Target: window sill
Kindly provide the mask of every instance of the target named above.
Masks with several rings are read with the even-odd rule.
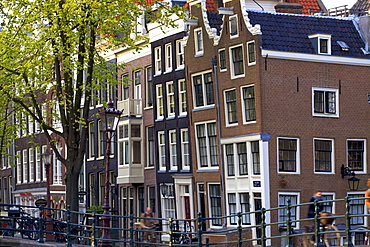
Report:
[[[149,110],[153,109],[153,106],[148,106],[143,108],[145,109],[143,110]]]
[[[212,105],[204,106],[195,108],[192,110],[193,112],[205,110],[212,109],[215,107],[214,104]]]
[[[202,169],[197,169],[196,172],[218,172],[219,170],[219,168],[213,168],[215,169],[208,168],[204,168]]]

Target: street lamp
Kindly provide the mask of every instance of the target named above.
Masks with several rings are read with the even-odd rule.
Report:
[[[114,108],[112,102],[108,102],[108,108],[105,108],[99,112],[101,116],[103,131],[105,132],[106,141],[105,174],[105,189],[103,211],[104,216],[102,218],[102,227],[103,225],[101,240],[99,240],[98,247],[111,247],[112,243],[110,239],[110,220],[109,211],[110,207],[109,202],[109,193],[110,189],[109,174],[109,160],[111,152],[111,140],[115,133],[122,112]]]
[[[348,179],[349,190],[350,189],[352,191],[357,191],[359,185],[360,179],[356,178],[355,176],[355,172],[353,171],[348,167],[344,167],[343,163],[342,165],[341,170],[342,179],[346,176],[352,176],[352,177]]]
[[[46,232],[47,230],[46,237],[46,241],[54,241],[53,234],[53,225],[51,216],[50,203],[50,167],[52,156],[52,154],[47,148],[45,152],[41,154],[45,166],[46,174],[46,203],[47,201],[46,210],[46,221],[47,219],[46,226]]]

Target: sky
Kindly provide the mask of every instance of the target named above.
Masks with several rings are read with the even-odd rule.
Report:
[[[324,4],[327,9],[335,7],[343,6],[344,5],[348,5],[349,8],[353,6],[353,4],[358,0],[321,0]]]

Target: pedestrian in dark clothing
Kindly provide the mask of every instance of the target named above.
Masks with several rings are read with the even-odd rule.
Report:
[[[321,202],[323,201],[322,194],[320,191],[315,191],[314,195],[313,196],[310,200],[310,202],[314,202],[315,200],[319,202]],[[309,205],[308,214],[308,218],[314,218],[315,216],[315,207],[314,203],[313,203]],[[317,204],[318,208],[318,213],[322,212],[324,207],[324,205],[323,203],[319,203]]]

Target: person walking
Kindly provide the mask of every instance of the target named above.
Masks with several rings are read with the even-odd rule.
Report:
[[[150,207],[147,207],[145,212],[140,216],[142,217],[140,220],[140,226],[141,230],[144,230],[143,236],[143,240],[144,242],[148,242],[148,241],[152,243],[154,242],[154,234],[153,230],[154,226],[153,217],[152,211]]]
[[[315,191],[313,196],[310,200],[310,202],[318,201],[318,205],[317,203],[318,209],[318,213],[322,212],[324,207],[324,205],[323,203],[319,203],[323,201],[322,194],[320,191]],[[309,205],[308,214],[308,218],[314,218],[315,216],[315,204],[313,203]]]

